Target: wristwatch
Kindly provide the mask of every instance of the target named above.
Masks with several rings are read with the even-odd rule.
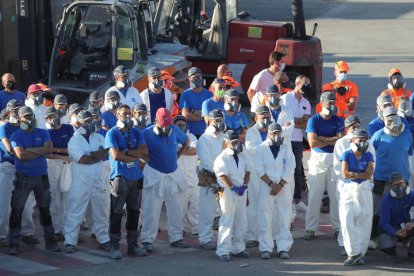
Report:
[[[272,180],[271,182],[270,180],[267,184],[270,188],[271,184],[273,184]]]

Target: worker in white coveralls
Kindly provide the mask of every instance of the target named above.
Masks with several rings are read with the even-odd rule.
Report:
[[[340,159],[342,163],[341,170],[343,183],[338,186],[340,195],[339,204],[339,214],[344,244],[348,258],[345,260],[344,265],[359,265],[364,264],[364,257],[367,251],[371,233],[373,210],[373,202],[372,189],[373,185],[372,178],[374,170],[374,158],[372,153],[368,151],[369,146],[368,139],[368,132],[362,129],[355,129],[352,134],[352,141],[349,149],[343,153]]]
[[[271,114],[269,108],[266,106],[258,106],[255,112],[255,120],[256,124],[247,130],[245,146],[246,146],[248,157],[255,166],[258,162],[256,154],[257,147],[267,138],[267,128],[272,122]],[[258,205],[260,178],[253,172],[250,178],[248,197],[249,199],[249,204],[247,207],[247,217],[248,219],[246,248],[254,247],[258,246],[258,215],[257,211]]]
[[[168,235],[171,246],[179,248],[188,248],[188,244],[183,241],[182,212],[182,202],[184,199],[184,193],[188,186],[187,182],[183,181],[184,177],[177,164],[178,158],[189,145],[189,140],[187,136],[173,124],[170,111],[165,108],[161,108],[156,111],[155,125],[142,131],[147,145],[149,157],[149,161],[144,168],[144,182],[143,193],[141,242],[148,253],[153,251],[153,244],[157,236],[162,204],[165,200],[167,213],[168,227]],[[178,150],[178,144],[183,146]]]
[[[337,186],[333,169],[333,152],[336,141],[343,136],[344,128],[344,123],[343,119],[335,115],[337,111],[335,104],[336,98],[334,94],[330,92],[325,92],[321,94],[320,100],[322,107],[322,111],[312,117],[308,120],[306,130],[311,150],[311,156],[309,162],[308,189],[308,208],[306,214],[305,233],[304,240],[313,240],[319,224],[320,211],[320,207],[324,191],[327,190],[330,200],[330,219],[336,235],[339,235],[340,224],[339,221],[338,204],[336,197]]]
[[[199,139],[197,145],[197,152],[200,160],[199,171],[199,223],[199,236],[200,248],[208,250],[216,250],[216,243],[212,241],[213,233],[212,227],[213,225],[213,219],[218,213],[219,206],[212,188],[217,182],[213,168],[214,162],[218,155],[222,152],[223,142],[224,141],[223,134],[225,129],[224,116],[223,112],[220,110],[211,110],[208,115],[208,126]]]
[[[293,243],[293,238],[290,229],[292,206],[292,194],[291,190],[294,189],[294,185],[288,181],[294,182],[293,176],[296,163],[290,145],[285,144],[283,136],[282,128],[279,124],[273,123],[268,128],[268,134],[267,138],[257,149],[257,155],[256,174],[261,178],[258,207],[259,231],[259,247],[262,259],[269,259],[274,246],[273,231],[272,226],[274,225],[273,221],[277,220],[278,233],[276,237],[277,247],[277,251],[280,258],[285,259],[291,258],[288,253]]]
[[[186,118],[181,115],[177,115],[172,122],[187,135],[190,140],[190,143],[186,149],[184,149],[178,160],[178,166],[182,172],[187,183],[188,187],[185,192],[185,198],[183,201],[183,227],[185,232],[189,232],[194,235],[198,235],[199,221],[199,193],[197,169],[198,161],[198,157],[196,148],[197,142],[197,138],[188,131]]]
[[[103,160],[107,158],[108,152],[104,148],[104,137],[100,134],[96,133],[92,114],[87,111],[83,110],[78,113],[77,119],[81,126],[75,132],[68,144],[68,152],[72,162],[72,184],[67,196],[67,216],[65,226],[65,250],[68,254],[76,252],[76,246],[78,242],[80,226],[85,216],[89,201],[91,204],[92,216],[95,236],[101,247],[106,250],[110,250],[110,241],[108,232],[109,224],[109,196],[107,183],[104,179],[103,170]]]
[[[214,169],[218,182],[223,189],[219,201],[222,214],[220,218],[219,225],[217,248],[216,253],[221,261],[230,261],[230,252],[234,257],[249,258],[250,254],[246,251],[245,238],[247,223],[246,209],[247,191],[250,175],[249,161],[247,159],[249,156],[242,152],[243,147],[239,138],[239,134],[233,130],[229,130],[224,135],[225,147],[221,154],[214,160]]]

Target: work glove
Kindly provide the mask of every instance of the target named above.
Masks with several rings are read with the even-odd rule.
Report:
[[[247,188],[247,186],[243,186],[245,185],[239,187],[239,194],[238,192],[239,196],[243,196],[244,193]]]
[[[235,192],[236,194],[240,195],[240,187],[237,186],[233,184],[233,187],[232,185],[231,190]]]

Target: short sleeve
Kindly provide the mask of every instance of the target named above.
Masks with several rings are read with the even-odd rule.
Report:
[[[374,162],[374,158],[372,153],[368,151],[367,153],[366,151],[366,158],[368,163],[373,162]]]
[[[244,113],[240,112],[239,113],[242,118],[243,126],[243,128],[247,128],[249,126],[249,122],[246,115]]]
[[[210,100],[208,99],[209,100],[205,100],[202,104],[202,117],[207,116],[209,112],[209,104]]]
[[[44,143],[49,142],[51,142],[51,139],[48,131],[43,129],[40,129],[41,135]]]
[[[188,99],[189,93],[188,95],[189,91],[185,91],[181,96],[180,98],[179,107],[180,109],[185,108],[190,108],[190,104]]]
[[[77,136],[73,136],[70,140],[68,144],[68,152],[70,157],[73,161],[77,163],[85,154],[89,154],[90,153],[85,153],[79,145],[78,143],[79,139]]]
[[[337,134],[342,133],[344,133],[345,130],[344,121],[341,117],[337,116]]]
[[[215,160],[214,162],[213,169],[216,175],[217,176],[219,177],[225,175],[229,175],[229,172],[227,167],[223,159],[223,155],[219,155]]]
[[[137,147],[144,144],[144,145],[146,144],[145,140],[141,131],[137,129],[133,129],[134,135],[137,140]]]
[[[344,161],[348,162],[348,151],[344,151],[346,152],[343,152],[339,160],[342,162]]]
[[[174,125],[174,130],[176,135],[176,139],[177,143],[184,145],[186,142],[188,138],[187,135],[176,127]]]
[[[260,76],[261,75],[257,74],[253,77],[253,79],[250,85],[250,88],[256,91],[257,93],[257,89],[259,86]]]
[[[6,130],[6,126],[8,125],[4,125],[0,127],[0,139],[7,138]]]
[[[358,88],[357,84],[353,83],[352,84],[350,90],[350,97],[359,97]]]
[[[119,149],[119,144],[117,135],[118,136],[116,132],[111,130],[110,130],[105,137],[105,148],[107,149],[114,148]]]
[[[18,131],[14,132],[11,136],[10,140],[11,146],[12,148],[19,147],[23,147],[23,145],[18,134]]]
[[[317,135],[317,129],[315,123],[315,117],[313,117],[309,119],[307,123],[306,132],[309,133],[316,133]]]

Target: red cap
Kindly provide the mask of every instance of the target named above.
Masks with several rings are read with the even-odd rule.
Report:
[[[164,80],[170,79],[172,80],[176,79],[167,71],[163,70],[161,72],[161,79]]]
[[[349,70],[349,66],[347,62],[343,61],[339,61],[335,63],[335,68],[338,69],[340,70],[338,71],[344,71],[348,72]]]
[[[323,85],[322,88],[322,92],[331,91],[331,92],[334,91],[334,88],[332,84],[331,83],[327,83]]]
[[[171,113],[168,109],[164,108],[159,108],[156,113],[156,118],[158,122],[161,127],[167,127],[172,125],[172,120]]]
[[[393,68],[389,71],[388,76],[390,77],[395,74],[402,74],[400,69],[396,68]]]
[[[33,84],[29,86],[27,93],[30,94],[35,92],[42,91],[41,87],[40,86],[36,84]]]

